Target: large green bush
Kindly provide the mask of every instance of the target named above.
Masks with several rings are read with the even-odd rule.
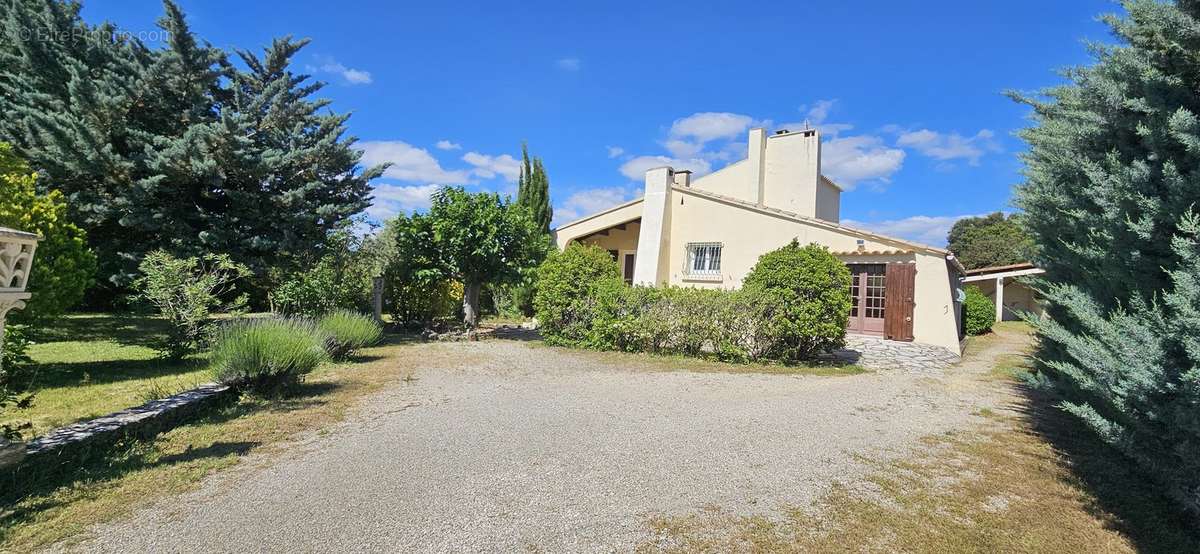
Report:
[[[598,247],[573,244],[561,251],[552,252],[537,270],[537,289],[534,299],[534,308],[543,334],[549,342],[560,344],[584,344],[592,330],[592,320],[595,316],[595,292],[602,287],[607,287],[610,292],[623,286],[618,266],[606,251]]]
[[[139,296],[154,306],[169,324],[168,337],[158,346],[162,352],[172,358],[181,358],[196,348],[202,343],[213,312],[238,312],[245,308],[246,300],[245,294],[234,296],[234,283],[250,274],[245,266],[234,262],[226,255],[209,254],[197,257],[177,258],[164,251],[155,251],[147,255],[140,265],[141,276],[134,283],[140,291]]]
[[[773,307],[765,315],[765,338],[772,346],[771,357],[792,361],[809,358],[815,354],[844,345],[845,330],[851,305],[849,290],[851,279],[848,268],[824,247],[813,244],[801,247],[795,239],[789,245],[763,255],[744,281],[744,288],[756,290],[767,297],[767,304]]]
[[[339,310],[327,314],[318,321],[318,327],[326,336],[326,348],[330,356],[336,360],[342,360],[352,355],[360,349],[374,344],[379,341],[382,335],[382,327],[370,317],[354,312],[343,310]]]
[[[1037,286],[1046,304],[1047,317],[1030,320],[1038,332],[1035,368],[1064,398],[1060,406],[1081,420],[1098,436],[1162,482],[1165,488],[1200,525],[1200,252],[1200,94],[1200,3],[1148,1],[1121,2],[1129,14],[1104,16],[1119,44],[1091,46],[1095,64],[1065,71],[1066,82],[1024,98],[1035,125],[1020,134],[1030,147],[1022,154],[1024,182],[1015,190],[1015,204],[1025,212],[1020,221],[1035,243],[1034,261],[1045,271]]]
[[[764,256],[754,284],[735,291],[677,287],[631,287],[624,284],[607,252],[596,247],[574,246],[550,256],[539,271],[538,293],[535,302],[543,335],[552,343],[600,349],[696,356],[707,355],[730,361],[771,360],[793,362],[808,358],[841,344],[849,308],[849,275],[844,266],[821,248],[792,245]],[[785,266],[790,263],[809,265],[799,271]]]
[[[463,297],[463,287],[461,283],[450,278],[441,266],[435,244],[431,224],[427,216],[418,214],[410,216],[402,214],[388,222],[377,240],[391,247],[382,261],[384,281],[384,309],[391,314],[394,323],[402,325],[423,325],[455,318],[461,308]]]
[[[240,389],[246,389],[266,394],[275,393],[316,368],[329,357],[326,349],[327,335],[309,320],[291,318],[236,320],[222,326],[214,333],[211,360],[212,373],[217,381]]]
[[[60,190],[51,190],[45,194],[39,194],[36,189],[38,178],[25,162],[13,155],[9,144],[0,143],[0,226],[38,234],[42,237],[35,252],[35,259],[27,288],[32,295],[24,309],[11,312],[8,317],[14,321],[32,321],[55,317],[81,301],[85,290],[92,283],[97,264],[94,254],[87,248],[84,231],[68,220],[66,199]]]
[[[991,299],[977,287],[968,285],[965,289],[965,300],[963,306],[966,333],[970,335],[980,335],[990,331],[995,321],[995,305]]]

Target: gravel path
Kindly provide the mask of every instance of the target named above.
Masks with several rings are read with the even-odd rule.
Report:
[[[789,505],[808,505],[837,481],[853,487],[868,469],[859,459],[900,456],[921,437],[967,426],[982,419],[970,415],[982,407],[1003,404],[1004,391],[972,378],[1013,345],[1001,343],[942,373],[881,372],[855,376],[827,377],[664,371],[638,359],[537,347],[507,340],[477,343],[427,344],[430,360],[452,356],[462,362],[418,369],[416,381],[376,394],[332,432],[297,443],[286,452],[210,478],[199,491],[138,511],[131,519],[101,527],[75,550],[107,552],[264,551],[272,552],[361,551],[626,551],[649,537],[648,518],[655,514],[681,514],[716,505],[736,513],[769,513]]]

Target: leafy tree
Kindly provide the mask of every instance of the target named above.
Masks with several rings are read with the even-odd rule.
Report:
[[[461,282],[453,281],[442,264],[435,244],[431,220],[428,215],[416,214],[409,216],[401,214],[389,221],[379,234],[380,240],[391,239],[393,245],[390,252],[384,252],[384,298],[385,308],[392,316],[394,321],[401,324],[424,324],[451,317],[456,314],[462,304],[463,294]]]
[[[553,216],[553,210],[550,202],[549,191],[549,181],[541,159],[536,157],[531,160],[528,153],[527,145],[522,144],[522,167],[518,183],[518,192],[516,204],[528,210],[535,223],[544,233],[548,234]]]
[[[1030,95],[1012,95],[1033,108],[1035,126],[1021,132],[1030,149],[1023,156],[1025,180],[1017,189],[1017,203],[1025,212],[1021,222],[1036,243],[1034,261],[1047,271],[1041,289],[1051,317],[1034,321],[1039,335],[1038,368],[1064,394],[1063,408],[1086,423],[1102,438],[1158,477],[1177,500],[1195,514],[1200,513],[1200,213],[1200,61],[1200,3],[1125,1],[1128,16],[1105,16],[1120,44],[1092,47],[1095,64],[1064,71],[1070,82]]]
[[[964,218],[955,222],[948,235],[949,248],[967,269],[1008,265],[1030,261],[1031,242],[1028,234],[1020,227],[1017,214],[1006,216],[1000,211],[986,216]]]
[[[207,254],[199,257],[176,258],[163,250],[149,253],[139,266],[142,275],[134,282],[142,298],[154,306],[170,325],[167,337],[160,349],[170,358],[182,358],[202,343],[214,312],[241,312],[246,304],[246,295],[234,296],[235,282],[249,275],[249,271],[245,266],[233,262],[227,254]]]
[[[6,140],[68,198],[71,219],[88,231],[88,240],[100,255],[100,275],[106,287],[125,288],[135,276],[137,265],[147,252],[162,249],[184,258],[218,250],[259,272],[274,266],[294,266],[303,253],[320,248],[328,233],[369,203],[369,180],[382,172],[379,167],[361,171],[353,137],[344,136],[347,115],[328,112],[328,101],[310,98],[323,86],[289,70],[291,59],[307,42],[278,38],[260,57],[240,50],[246,69],[237,69],[223,52],[193,36],[180,9],[170,0],[164,2],[165,14],[159,23],[171,38],[164,48],[153,49],[105,24],[94,26],[81,20],[79,3],[50,0],[12,0],[0,3],[0,113],[0,140]]]
[[[42,237],[35,252],[35,260],[28,282],[28,289],[32,294],[24,309],[10,313],[10,318],[16,321],[28,321],[55,317],[82,300],[85,291],[92,281],[96,268],[96,259],[86,245],[84,232],[67,219],[67,205],[61,192],[53,189],[44,194],[38,194],[35,188],[38,178],[23,161],[14,155],[10,145],[0,142],[0,225],[38,234]]]
[[[433,194],[431,208],[427,217],[437,263],[448,276],[464,284],[463,304],[464,322],[472,328],[478,321],[480,292],[483,284],[506,284],[515,282],[522,277],[522,271],[532,267],[543,257],[546,241],[536,240],[540,231],[524,209],[517,209],[494,193],[467,193],[460,187],[446,187]]]
[[[287,315],[301,315],[311,317],[319,317],[336,310],[364,310],[369,308],[372,278],[375,274],[373,252],[363,249],[364,240],[356,235],[349,227],[333,232],[320,253],[314,253],[304,259],[300,269],[290,272],[270,293],[270,301],[273,311]]]

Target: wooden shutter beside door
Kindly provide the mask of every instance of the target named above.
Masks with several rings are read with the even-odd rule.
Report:
[[[916,269],[915,264],[907,263],[888,263],[886,271],[885,313],[884,334],[887,339],[905,341],[913,341],[913,313]]]

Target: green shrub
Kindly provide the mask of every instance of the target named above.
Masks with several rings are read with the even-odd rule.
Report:
[[[336,360],[342,360],[353,354],[361,348],[372,345],[379,341],[382,335],[382,327],[370,317],[354,312],[343,310],[339,310],[328,314],[319,320],[318,327],[326,336],[326,350],[331,357]]]
[[[451,279],[442,267],[429,218],[419,214],[409,216],[402,214],[388,222],[379,240],[390,243],[390,252],[383,263],[384,291],[384,309],[392,315],[393,322],[402,325],[421,325],[458,318],[463,300],[463,287],[461,282]]]
[[[769,359],[790,362],[808,358],[842,344],[849,307],[849,273],[844,265],[820,246],[799,247],[796,242],[763,256],[742,290],[733,291],[684,287],[626,287],[607,252],[597,247],[572,246],[549,257],[539,270],[538,293],[534,300],[542,333],[551,344],[575,345],[598,349],[696,356],[709,355],[725,360],[740,362]]]
[[[385,278],[384,287],[385,309],[391,314],[393,322],[402,325],[417,325],[446,320],[457,319],[462,303],[463,287],[460,282],[441,278],[429,280],[420,277],[409,280],[395,274],[387,274]]]
[[[87,248],[85,232],[68,220],[68,205],[62,191],[51,189],[43,195],[38,193],[38,174],[32,171],[25,162],[13,154],[11,145],[0,142],[0,226],[38,234],[42,237],[36,249],[36,260],[28,280],[28,290],[32,295],[24,309],[8,313],[10,321],[37,321],[58,316],[82,300],[86,289],[92,284],[97,267],[96,256]],[[42,186],[48,185],[43,179]]]
[[[990,331],[995,321],[995,305],[991,299],[977,287],[968,285],[965,289],[965,298],[963,306],[966,332],[970,335],[980,335]]]
[[[32,342],[28,337],[28,329],[26,325],[16,324],[7,324],[4,329],[3,341],[0,345],[0,386],[7,384],[12,385],[16,381],[20,381],[24,369],[33,362],[28,353],[28,349]]]
[[[761,300],[772,309],[763,311],[765,328],[759,338],[767,342],[767,356],[786,361],[799,361],[844,344],[845,330],[851,303],[849,292],[851,277],[847,267],[824,247],[813,244],[801,247],[794,239],[790,244],[763,255],[744,281],[744,288],[753,290],[767,298]]]
[[[288,274],[269,294],[272,311],[285,315],[297,315],[315,318],[338,309],[351,310],[369,309],[373,275],[378,274],[377,266],[381,265],[386,253],[377,252],[381,242],[361,239],[342,229],[331,234],[322,250],[324,254],[305,266],[303,270]]]
[[[251,274],[244,265],[233,262],[228,255],[207,254],[199,257],[177,258],[164,251],[159,250],[148,254],[138,267],[141,272],[134,285],[141,291],[139,296],[152,304],[169,323],[168,336],[158,349],[171,358],[181,358],[199,346],[205,336],[211,315],[216,312],[240,312],[247,304],[245,295],[233,297],[234,282]]]
[[[591,341],[594,347],[607,347],[609,338],[598,336],[591,331],[593,318],[617,318],[619,312],[596,314],[597,302],[602,302],[601,310],[619,310],[618,290],[625,288],[617,265],[606,251],[598,247],[573,244],[561,251],[551,253],[537,270],[537,288],[534,298],[534,307],[542,334],[551,344],[571,344],[582,345]],[[595,294],[601,287],[606,291],[604,297],[598,299]]]
[[[241,389],[247,389],[262,393],[273,393],[296,381],[328,359],[326,348],[327,335],[309,320],[291,318],[239,320],[222,326],[214,334],[211,361],[212,370],[216,381]]]
[[[17,394],[17,391],[28,388],[29,376],[25,375],[24,371],[33,361],[27,354],[28,346],[32,343],[27,339],[25,326],[10,324],[5,327],[0,356],[0,420],[8,419],[4,412],[10,408],[22,409],[30,406],[34,397],[30,394]],[[28,421],[7,421],[0,425],[0,445],[6,440],[20,440],[23,431],[32,427]]]

